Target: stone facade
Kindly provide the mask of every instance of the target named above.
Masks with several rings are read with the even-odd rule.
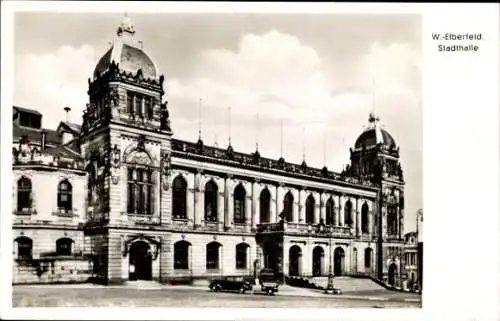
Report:
[[[120,26],[112,48],[99,62],[89,84],[89,100],[81,126],[63,121],[48,143],[41,127],[28,130],[29,135],[14,133],[14,174],[13,191],[16,240],[24,236],[23,243],[14,245],[33,266],[40,266],[41,252],[53,252],[54,269],[75,270],[97,282],[108,284],[140,279],[156,280],[163,283],[204,279],[226,275],[257,276],[261,268],[271,268],[286,276],[361,275],[376,277],[398,286],[404,272],[403,256],[404,183],[398,160],[398,150],[388,132],[381,136],[392,141],[372,141],[370,133],[363,133],[351,153],[351,165],[341,173],[309,167],[305,162],[297,164],[261,157],[258,151],[251,154],[238,153],[230,146],[226,149],[205,146],[202,140],[192,143],[173,138],[163,85],[164,79],[134,37],[135,31],[128,20]],[[59,183],[65,179],[72,185],[72,208],[61,212]],[[21,177],[27,177],[31,183],[29,208],[20,212],[17,199],[29,185]],[[72,249],[65,254],[58,253],[57,239],[71,238]],[[23,277],[16,265],[15,282],[35,282],[33,277]],[[121,49],[133,52],[133,62],[120,60]],[[36,111],[23,109],[18,112],[39,117]],[[74,281],[78,279],[62,275],[59,280]],[[130,70],[131,66],[141,66],[142,61],[146,69]],[[38,277],[38,282],[48,282],[49,278]],[[371,118],[374,131],[380,130]],[[26,237],[32,241],[29,252]],[[64,152],[65,162],[57,152]]]

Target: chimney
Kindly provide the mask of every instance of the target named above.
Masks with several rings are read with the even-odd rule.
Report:
[[[69,122],[69,113],[71,110],[71,108],[67,106],[65,107],[64,108],[64,109],[66,113],[66,122],[70,123]]]
[[[42,151],[46,149],[46,133],[48,133],[44,130],[42,130],[41,135],[41,149]]]

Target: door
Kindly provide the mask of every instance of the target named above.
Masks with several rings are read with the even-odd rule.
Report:
[[[388,273],[388,281],[389,285],[394,286],[395,284],[396,275],[397,271],[397,267],[394,263],[390,265]]]
[[[129,280],[152,280],[152,259],[150,251],[150,245],[143,241],[137,241],[132,244],[130,248],[129,255]]]
[[[341,248],[339,247],[335,249],[334,256],[334,274],[335,276],[339,276],[343,275],[344,256],[345,256],[344,250]]]

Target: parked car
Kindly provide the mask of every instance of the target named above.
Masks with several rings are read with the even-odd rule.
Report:
[[[279,282],[278,283],[278,278],[276,272],[272,269],[262,269],[260,273],[259,281],[261,286],[261,290],[267,294],[270,295],[274,295],[274,293],[278,292]]]
[[[243,277],[224,277],[220,278],[211,280],[209,287],[212,292],[229,291],[237,291],[240,293],[244,293],[248,291],[252,290],[253,287],[251,283]]]

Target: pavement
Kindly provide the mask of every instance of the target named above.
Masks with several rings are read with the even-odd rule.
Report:
[[[302,297],[307,298],[316,298],[337,297],[343,299],[353,299],[369,301],[391,301],[395,300],[405,302],[421,302],[421,295],[413,293],[397,292],[384,289],[380,290],[350,291],[345,291],[341,294],[325,294],[323,290],[295,287],[287,285],[280,285],[279,290],[276,296]],[[88,283],[78,284],[66,284],[26,285],[17,285],[14,287],[19,289],[28,288],[41,288],[52,289],[56,288],[65,289],[120,289],[143,290],[164,290],[181,291],[185,290],[190,291],[209,292],[208,287],[201,285],[166,285],[154,282],[145,282],[139,281],[137,282],[131,282],[121,285],[110,285],[106,286]],[[258,294],[264,294],[260,290],[260,286],[254,286],[254,290],[249,293]]]

